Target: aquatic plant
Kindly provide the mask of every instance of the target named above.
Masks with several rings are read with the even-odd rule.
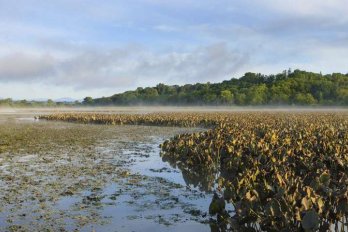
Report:
[[[346,116],[333,114],[284,114],[248,115],[244,114],[240,119],[231,121],[206,132],[200,133],[180,135],[162,144],[163,157],[169,157],[184,165],[194,172],[198,169],[207,170],[209,166],[221,173],[218,183],[223,193],[224,199],[234,205],[235,209],[234,219],[241,225],[254,222],[263,230],[271,230],[278,231],[285,228],[293,230],[303,229],[305,230],[328,229],[332,223],[346,228],[348,209],[348,136],[347,132],[348,124]]]
[[[191,179],[195,176],[207,176],[202,183],[195,183],[208,190],[214,188],[215,176],[219,176],[216,180],[219,191],[227,202],[233,204],[235,211],[228,220],[220,220],[225,224],[229,224],[231,229],[239,230],[246,225],[252,225],[253,229],[271,231],[288,230],[293,231],[300,230],[313,231],[319,229],[325,231],[333,225],[335,230],[347,228],[348,204],[348,121],[347,113],[320,113],[316,112],[306,113],[276,113],[262,112],[218,113],[163,113],[141,114],[60,114],[39,116],[43,119],[90,123],[115,124],[136,124],[169,126],[206,127],[210,130],[197,133],[178,135],[162,144],[162,159],[178,167]],[[225,211],[211,204],[211,213],[226,217]]]

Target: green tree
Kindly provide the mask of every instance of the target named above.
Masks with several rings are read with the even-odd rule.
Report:
[[[20,100],[19,104],[22,106],[26,106],[30,104],[29,103],[28,101],[24,99],[25,100]]]
[[[115,104],[134,104],[138,102],[149,103],[157,102],[163,104],[200,104],[204,103],[211,104],[226,104],[235,103],[239,105],[284,104],[299,104],[303,105],[312,104],[332,105],[343,104],[347,105],[348,74],[335,73],[326,75],[298,70],[292,71],[291,70],[273,75],[265,75],[254,73],[247,73],[239,79],[234,78],[218,83],[206,83],[188,84],[180,86],[176,85],[170,86],[161,83],[155,87],[142,88],[140,87],[133,91],[116,94],[110,97],[93,99],[86,99],[83,103],[96,105]]]
[[[211,92],[206,93],[203,97],[203,99],[204,103],[209,104],[216,104],[217,99],[217,95]]]
[[[227,104],[231,104],[233,100],[233,95],[230,90],[223,90],[220,92],[220,96],[222,103]]]
[[[131,103],[135,103],[137,101],[137,97],[138,97],[137,93],[133,91],[129,91],[125,92],[122,96],[122,102],[125,104]]]
[[[47,106],[53,106],[57,104],[52,100],[52,99],[48,99],[47,102]]]
[[[241,105],[245,105],[246,103],[246,101],[247,97],[245,93],[237,93],[235,96],[235,98],[236,104]]]
[[[11,98],[8,98],[4,99],[0,99],[0,105],[9,106],[11,106],[13,104],[13,100]]]
[[[159,95],[157,89],[148,87],[144,89],[144,96],[143,94],[144,100],[150,101],[152,101],[156,100],[156,99]]]
[[[337,93],[337,97],[340,102],[345,105],[348,105],[348,87],[344,88],[342,88],[338,89]]]
[[[83,100],[83,104],[87,105],[91,105],[95,102],[94,101],[92,97],[85,97]]]
[[[267,93],[268,89],[266,85],[264,84],[260,84],[262,85],[253,86],[250,88],[249,88],[247,96],[247,100],[249,104],[256,105],[265,104],[267,101]]]
[[[291,93],[291,91],[288,85],[283,84],[281,85],[274,85],[272,86],[270,91],[271,99],[271,103],[274,104],[286,104],[290,101],[289,100]]]
[[[312,105],[316,103],[316,101],[314,97],[309,93],[299,93],[298,94],[297,93],[295,97],[295,101],[297,104],[304,105]]]

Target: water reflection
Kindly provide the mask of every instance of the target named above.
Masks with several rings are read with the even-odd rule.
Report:
[[[160,154],[162,157],[162,161],[165,162],[169,163],[171,167],[176,169],[176,168],[180,169],[183,178],[186,184],[186,185],[190,185],[202,191],[210,193],[214,191],[216,180],[218,176],[218,171],[213,169],[206,169],[202,167],[194,167],[190,168],[185,165],[185,164],[178,162],[174,159],[170,158],[170,156],[162,156],[162,151]]]
[[[210,168],[206,168],[201,166],[197,166],[189,168],[184,163],[178,162],[170,156],[165,155],[164,157],[162,151],[161,154],[163,162],[168,162],[171,167],[180,169],[183,178],[187,186],[192,186],[204,192],[210,193],[214,192],[211,201],[209,209],[210,214],[217,217],[211,217],[209,224],[211,232],[214,232],[230,230],[232,229],[232,223],[231,216],[233,212],[233,207],[231,210],[227,211],[224,198],[221,195],[222,192],[220,188],[217,192],[217,188],[218,190],[217,180],[220,174],[218,169]],[[216,193],[220,191],[220,195]]]
[[[262,205],[253,205],[249,202],[241,200],[244,196],[239,196],[236,191],[231,192],[231,188],[226,188],[225,183],[233,183],[238,185],[236,175],[220,169],[219,165],[215,164],[216,168],[206,167],[199,165],[195,165],[189,166],[182,162],[174,159],[175,155],[162,155],[165,153],[161,151],[162,161],[167,162],[174,168],[178,168],[181,172],[186,184],[197,188],[202,191],[214,194],[211,200],[209,211],[210,215],[217,215],[210,220],[210,228],[212,232],[229,231],[269,231],[276,227],[283,231],[348,231],[348,207],[343,213],[341,216],[330,221],[318,217],[317,214],[310,215],[310,210],[307,211],[311,218],[305,220],[305,215],[301,215],[302,221],[296,220],[288,220],[280,217],[283,212],[273,216],[267,215],[269,221],[260,225],[258,216],[262,213],[270,213],[275,209],[272,204]],[[237,203],[233,203],[232,199],[239,199]],[[345,201],[341,207],[346,207],[348,205]],[[226,181],[222,183],[219,183],[221,179]],[[309,229],[303,229],[304,226],[311,228]],[[232,210],[227,210],[228,205]],[[274,200],[270,202],[276,202]]]

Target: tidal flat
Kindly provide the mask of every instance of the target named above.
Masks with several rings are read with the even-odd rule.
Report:
[[[0,114],[0,231],[7,231],[160,231],[164,230],[169,231],[210,231],[209,223],[211,220],[207,213],[212,194],[203,192],[185,180],[180,171],[161,161],[159,144],[177,134],[199,131],[199,128],[184,128],[170,127],[90,125],[60,122],[48,122],[44,120],[34,120],[35,112],[9,112]]]

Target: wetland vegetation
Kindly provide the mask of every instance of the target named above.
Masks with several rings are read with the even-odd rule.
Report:
[[[348,164],[347,149],[348,113],[344,111],[271,112],[267,111],[225,112],[179,112],[133,113],[95,112],[91,113],[75,112],[44,114],[34,118],[35,111],[20,114],[12,112],[0,116],[0,174],[1,178],[0,229],[6,231],[31,231],[36,230],[59,231],[98,231],[111,230],[120,231],[159,230],[176,231],[180,230],[201,231],[305,231],[347,230],[347,170]]]
[[[42,120],[34,120],[33,114],[2,114],[0,118],[0,177],[1,190],[0,195],[0,231],[97,231],[162,230],[175,231],[180,230],[209,231],[209,221],[204,211],[209,205],[210,196],[185,183],[179,171],[162,162],[159,156],[159,144],[176,134],[198,130],[193,128],[130,126],[89,125],[58,122],[49,122]]]
[[[307,231],[326,230],[342,231],[347,230],[348,196],[348,139],[348,123],[347,112],[255,112],[167,113],[131,114],[85,114],[77,113],[46,115],[40,116],[41,119],[85,123],[119,125],[144,125],[194,127],[206,127],[206,131],[179,134],[161,144],[161,158],[181,170],[185,180],[203,191],[214,192],[209,208],[209,213],[216,216],[216,223],[210,225],[213,231],[235,230],[294,231],[303,230]],[[232,206],[232,211],[225,210],[228,205]]]

